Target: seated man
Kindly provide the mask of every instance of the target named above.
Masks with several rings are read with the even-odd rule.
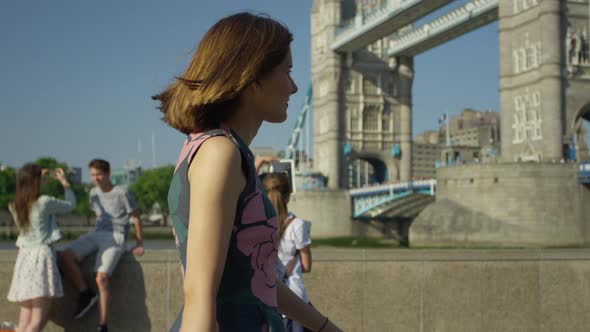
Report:
[[[130,191],[124,187],[113,185],[110,179],[110,165],[106,160],[94,159],[89,164],[90,175],[95,186],[89,193],[90,205],[96,214],[96,229],[82,236],[77,240],[68,245],[66,249],[59,254],[60,264],[64,272],[80,292],[79,303],[73,319],[78,319],[85,315],[93,305],[99,302],[99,319],[97,331],[102,332],[108,332],[107,319],[110,300],[109,279],[118,262],[125,250],[130,218],[135,224],[136,244],[132,251],[135,256],[143,255],[142,229],[139,210]],[[84,278],[78,263],[88,255],[96,253],[96,261],[95,266],[98,295],[90,288]]]

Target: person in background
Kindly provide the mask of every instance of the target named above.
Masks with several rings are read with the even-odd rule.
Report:
[[[114,185],[110,180],[110,165],[106,160],[94,159],[89,164],[90,175],[95,187],[91,189],[89,195],[90,205],[97,217],[95,230],[88,233],[68,245],[64,251],[60,251],[59,256],[60,263],[65,273],[80,293],[78,306],[74,315],[74,319],[81,319],[98,301],[99,305],[99,320],[96,330],[98,332],[108,332],[107,324],[111,295],[111,291],[109,286],[110,278],[122,255],[126,249],[126,244],[130,220],[134,225],[135,229],[136,243],[132,250],[133,256],[142,256],[144,251],[142,236],[142,228],[139,209],[131,192],[125,187]],[[95,268],[96,276],[95,280],[98,287],[98,295],[93,291],[86,281],[79,266],[79,262],[89,255],[96,253]]]
[[[278,216],[280,245],[278,252],[279,262],[277,270],[278,275],[289,288],[306,303],[310,303],[303,281],[302,273],[307,273],[311,271],[312,261],[310,231],[310,223],[298,218],[293,214],[288,211],[288,205],[292,191],[290,180],[286,173],[272,173],[264,175],[263,186]],[[302,332],[305,330],[303,325],[299,322],[288,319],[284,319],[286,332]]]
[[[14,200],[9,203],[9,210],[16,224],[19,234],[15,245],[19,247],[12,280],[7,298],[12,302],[18,302],[20,307],[18,326],[18,332],[34,332],[41,331],[47,322],[53,298],[63,297],[63,287],[57,264],[56,254],[52,245],[60,240],[62,236],[56,222],[56,214],[68,213],[76,207],[76,199],[64,172],[61,168],[56,168],[54,174],[65,190],[65,200],[59,199],[41,194],[41,188],[45,175],[49,175],[50,171],[34,164],[27,164],[17,171],[16,180],[16,190]]]

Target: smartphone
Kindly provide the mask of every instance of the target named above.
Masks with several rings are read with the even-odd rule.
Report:
[[[280,159],[282,160],[271,162],[269,169],[270,172],[285,172],[288,176],[289,180],[291,184],[292,192],[294,193],[296,192],[295,175],[295,163],[294,159]]]

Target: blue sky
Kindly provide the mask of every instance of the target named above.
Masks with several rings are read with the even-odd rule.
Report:
[[[282,148],[286,145],[310,81],[309,30],[312,0],[200,1],[109,0],[95,1],[56,0],[52,1],[0,1],[0,163],[16,167],[42,156],[52,156],[73,166],[84,167],[94,157],[109,159],[115,168],[122,167],[125,160],[141,158],[144,167],[152,167],[151,146],[152,131],[156,139],[156,159],[158,165],[174,164],[184,136],[163,124],[150,96],[168,86],[172,77],[181,73],[204,32],[221,17],[244,10],[266,13],[288,25],[295,37],[292,47],[294,68],[293,76],[300,88],[290,103],[289,119],[281,125],[263,125],[252,145]],[[456,115],[465,107],[499,110],[497,27],[494,23],[415,57],[413,133],[435,128],[439,116],[446,111]],[[141,140],[141,155],[138,156],[138,140]]]

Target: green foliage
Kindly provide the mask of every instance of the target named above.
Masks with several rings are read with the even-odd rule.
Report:
[[[165,166],[144,171],[131,186],[130,188],[134,195],[140,208],[144,212],[149,212],[155,202],[161,206],[163,214],[167,215],[168,211],[167,196],[174,169],[174,166]]]
[[[68,167],[66,163],[64,163],[58,162],[55,158],[49,157],[42,157],[37,159],[37,160],[33,163],[38,165],[43,168],[47,168],[52,170],[58,168],[62,168],[66,173],[68,169]]]
[[[44,157],[37,159],[34,163],[41,167],[50,169],[50,174],[48,174],[44,180],[41,191],[41,194],[55,197],[62,198],[64,197],[63,191],[63,187],[55,177],[50,175],[55,173],[51,171],[57,168],[62,168],[66,173],[68,169],[67,164],[58,162],[56,159],[49,157]]]
[[[0,172],[0,210],[7,210],[8,203],[13,199],[16,187],[16,170],[11,168],[7,168]],[[90,217],[91,213],[88,198],[89,185],[85,184],[70,184],[77,200],[77,205],[73,212],[76,214]],[[41,192],[42,194],[60,198],[64,198],[64,191],[62,186],[57,179],[48,175],[44,181]],[[48,157],[42,157],[33,162],[41,167],[53,170],[57,168],[62,168],[67,173],[68,165],[58,161],[54,158]]]
[[[89,201],[88,194],[92,186],[88,184],[73,184],[71,188],[75,195],[77,199],[77,205],[73,212],[75,214],[79,215],[86,216],[86,218],[90,218],[93,214],[91,208],[90,210],[90,205]]]
[[[71,188],[75,195],[77,200],[77,205],[73,212],[74,214],[86,216],[88,218],[91,214],[88,197],[88,193],[90,189],[89,185],[81,184],[75,184],[71,183]],[[42,194],[60,198],[64,198],[64,191],[62,186],[56,178],[52,176],[48,176],[45,180],[42,189]],[[35,164],[47,169],[53,170],[57,168],[62,168],[67,175],[68,165],[50,157],[43,157],[36,160]]]
[[[16,185],[16,171],[9,167],[3,170],[0,170],[0,210],[8,210],[8,203],[13,199],[15,191]]]

